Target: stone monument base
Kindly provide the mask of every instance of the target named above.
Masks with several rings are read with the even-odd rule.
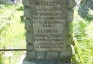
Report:
[[[71,64],[71,61],[67,60],[69,61],[65,61],[61,62],[63,61],[53,60],[33,60],[27,61],[29,60],[24,60],[22,64]]]

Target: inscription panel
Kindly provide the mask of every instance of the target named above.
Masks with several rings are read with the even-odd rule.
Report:
[[[32,0],[31,7],[31,13],[32,11],[31,15],[32,13],[31,17],[33,25],[33,36],[34,50],[39,51],[64,51],[66,48],[66,41],[65,36],[66,38],[65,31],[64,32],[65,28],[64,28],[66,23],[66,11],[67,13],[66,8],[66,1],[63,3],[64,0]]]

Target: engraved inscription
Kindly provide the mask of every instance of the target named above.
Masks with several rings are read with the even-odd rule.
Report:
[[[38,6],[55,6],[59,5],[59,2],[57,1],[50,1],[46,0],[48,1],[35,1],[35,5]]]
[[[64,29],[63,31],[64,27],[66,20],[65,21],[66,17],[66,11],[64,9],[64,5],[63,7],[60,3],[60,1],[56,0],[35,0],[33,3],[34,7],[32,8],[36,11],[33,12],[31,18],[32,16],[33,26],[33,31],[34,37],[33,35],[34,43],[34,49],[37,51],[63,51],[66,47],[64,36]]]

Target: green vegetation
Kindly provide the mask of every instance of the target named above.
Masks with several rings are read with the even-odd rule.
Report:
[[[75,15],[73,23],[73,38],[75,42],[75,54],[76,52],[75,56],[76,62],[78,64],[93,64],[93,46],[92,48],[93,44],[92,41],[93,43],[93,16],[88,16],[83,19],[79,16],[77,14],[75,10]],[[93,11],[92,12],[93,14]]]
[[[23,13],[22,9],[21,11],[22,7],[21,5],[16,6],[14,5],[0,5],[0,48],[3,49],[1,48],[6,48],[7,50],[7,48],[11,49],[16,48],[20,49],[21,48],[25,48],[26,44],[25,46],[26,43],[25,42],[25,33],[24,24],[25,23],[21,22],[20,16],[24,15],[23,14]],[[18,62],[20,56],[21,56],[23,52],[15,52],[11,51],[7,52],[4,51],[4,53],[3,51],[1,55],[0,53],[0,64],[16,64],[16,62]]]
[[[0,53],[0,64],[4,64],[2,53]]]

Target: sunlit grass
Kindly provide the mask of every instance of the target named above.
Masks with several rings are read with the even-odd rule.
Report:
[[[75,47],[78,47],[74,50],[76,51],[77,48],[79,50],[77,52],[79,53],[76,53],[76,57],[77,55],[79,60],[77,60],[78,64],[93,64],[93,21],[91,20],[87,20],[82,18],[77,15],[74,19],[75,19],[73,22],[73,30],[74,34],[73,34],[75,39],[76,39],[75,43],[76,43]],[[82,63],[79,62],[80,60],[81,62]],[[78,18],[77,19],[77,17],[78,17]]]
[[[8,21],[9,22],[8,26],[6,26],[4,30],[0,33],[1,40],[0,41],[0,48],[6,48],[7,50],[7,48],[11,49],[15,48],[19,49],[17,48],[21,49],[19,48],[26,48],[25,37],[25,33],[24,24],[25,23],[21,22],[20,17],[21,16],[23,15],[23,11],[17,11],[15,6],[9,6],[11,5],[7,6],[6,7],[7,10],[3,9],[1,10],[4,10],[1,15],[1,16],[5,16],[2,18],[0,18],[4,21]],[[4,63],[2,64],[16,64],[20,58],[20,56],[21,56],[23,52],[18,52],[10,51],[8,52],[2,52],[2,55],[4,60],[3,61]],[[6,15],[9,15],[7,18]],[[5,20],[3,20],[4,17]]]
[[[10,25],[5,32],[1,33],[4,35],[3,38],[3,43],[1,44],[5,44],[2,46],[5,46],[7,49],[7,47],[14,48],[18,48],[16,47],[21,48],[21,46],[20,46],[22,43],[23,45],[24,48],[24,44],[26,42],[23,42],[23,43],[21,42],[25,40],[25,34],[24,23],[21,23],[20,16],[21,14],[22,16],[22,12],[18,12],[14,11],[14,16],[11,20],[11,24]],[[18,47],[18,44],[21,44],[19,45]]]

